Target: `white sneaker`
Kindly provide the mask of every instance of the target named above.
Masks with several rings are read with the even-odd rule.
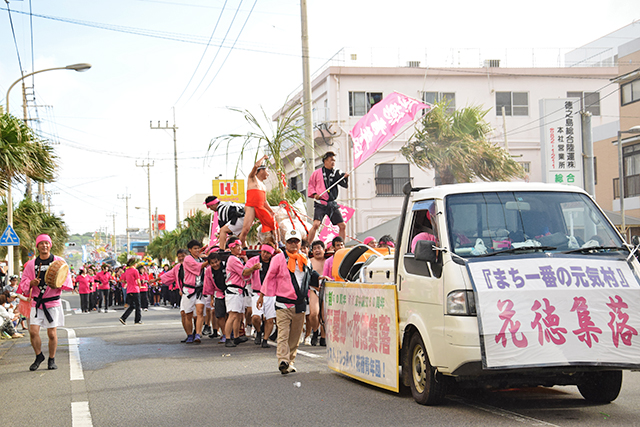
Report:
[[[311,344],[311,336],[307,336],[304,340],[304,345],[306,345],[310,346]]]
[[[295,364],[291,363],[289,364],[288,373],[292,373],[297,372],[297,370],[294,365]]]

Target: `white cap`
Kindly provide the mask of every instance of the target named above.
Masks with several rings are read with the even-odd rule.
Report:
[[[298,231],[294,229],[290,229],[285,235],[285,242],[289,241],[291,239],[297,239],[301,241],[302,240],[301,233]]]

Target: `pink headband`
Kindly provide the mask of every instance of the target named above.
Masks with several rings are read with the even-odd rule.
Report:
[[[232,248],[236,246],[241,244],[240,240],[235,240],[234,242],[227,244],[228,248]]]
[[[275,250],[272,246],[268,245],[262,245],[261,247],[261,251],[266,251],[273,255],[273,254],[275,251]]]
[[[35,245],[37,249],[38,244],[42,242],[47,242],[51,245],[52,245],[52,241],[50,237],[46,234],[40,234],[36,239],[36,243]]]
[[[366,238],[365,238],[363,243],[366,245],[367,245],[372,242],[375,242],[375,238],[370,236]]]
[[[207,206],[207,207],[215,205],[219,203],[221,201],[218,199],[211,201],[207,203],[204,204]]]

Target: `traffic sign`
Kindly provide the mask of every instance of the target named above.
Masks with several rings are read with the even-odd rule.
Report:
[[[20,240],[11,225],[7,225],[7,227],[0,238],[0,246],[16,246],[20,245]]]

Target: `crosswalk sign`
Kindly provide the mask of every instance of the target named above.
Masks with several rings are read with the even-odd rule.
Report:
[[[20,240],[11,225],[7,225],[7,227],[0,238],[0,246],[17,246],[20,244]]]

